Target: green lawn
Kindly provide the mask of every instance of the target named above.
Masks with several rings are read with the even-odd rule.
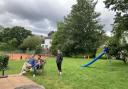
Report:
[[[57,74],[57,70],[54,58],[49,58],[46,63],[45,68],[41,75],[37,75],[37,76],[33,78],[31,73],[29,73],[25,76],[27,76],[31,79],[39,84],[44,86],[47,89],[128,89],[128,65],[125,65],[122,61],[118,61],[114,60],[110,63],[109,61],[103,60],[99,60],[92,65],[88,68],[81,68],[80,66],[83,64],[87,63],[89,60],[88,61],[80,59],[81,58],[64,58],[62,69],[63,69],[62,75],[60,78]],[[20,71],[20,69],[24,61],[10,61],[9,64],[9,69],[5,72],[8,74],[12,74],[19,73]]]

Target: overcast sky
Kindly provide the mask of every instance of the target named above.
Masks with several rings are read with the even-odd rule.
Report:
[[[0,25],[3,25],[4,27],[13,26],[22,26],[26,28],[27,29],[31,30],[33,33],[42,35],[46,34],[51,31],[54,30],[56,30],[56,22],[64,20],[63,19],[63,17],[70,13],[71,9],[71,6],[77,2],[74,0],[0,0]],[[102,0],[99,0],[97,5],[96,7],[96,11],[101,13],[100,19],[100,23],[104,24],[105,25],[104,29],[110,36],[110,33],[108,33],[112,30],[111,25],[113,22],[114,13],[106,9],[105,8],[104,4],[103,4]]]

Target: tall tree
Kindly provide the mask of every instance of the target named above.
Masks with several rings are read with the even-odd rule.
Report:
[[[57,49],[61,49],[63,51],[67,49],[67,46],[66,46],[68,39],[69,33],[68,35],[68,30],[66,30],[66,28],[64,24],[64,22],[58,22],[57,25],[57,32],[54,32],[53,36],[52,37],[52,45],[51,50],[54,55],[56,54]],[[66,52],[64,53],[67,55],[68,55]]]
[[[25,39],[24,40],[23,42],[20,46],[20,48],[25,49],[29,48],[31,50],[35,49],[38,45],[39,46],[41,47],[41,44],[42,40],[40,36],[29,36]]]
[[[104,2],[106,6],[106,8],[110,8],[112,10],[116,12],[114,24],[113,22],[113,30],[112,31],[114,35],[115,39],[116,40],[118,45],[119,45],[120,41],[120,40],[125,33],[128,32],[128,0],[105,0]]]
[[[115,36],[116,34],[119,39],[121,37],[121,33],[122,34],[126,31],[128,31],[128,0],[105,0],[104,2],[106,6],[106,8],[110,8],[112,10],[116,12],[115,19],[113,26],[113,34],[114,32]]]
[[[0,33],[4,28],[4,27],[0,25]]]
[[[65,53],[63,54],[70,56],[70,55],[85,54],[83,53],[91,54],[95,55],[96,51],[100,44],[100,40],[102,32],[102,26],[98,22],[98,18],[100,15],[100,14],[95,12],[95,8],[96,2],[93,2],[93,0],[77,0],[77,4],[73,5],[72,8],[71,12],[66,18],[65,16],[64,22],[60,22],[58,25],[58,30],[54,35],[52,43],[52,47],[54,50],[59,49],[60,49]],[[55,48],[57,49],[54,49]]]
[[[24,27],[16,26],[11,28],[6,28],[2,31],[2,35],[1,36],[3,37],[2,41],[7,43],[8,41],[14,38],[16,39],[18,44],[17,45],[17,46],[21,44],[25,38],[26,38],[30,35],[32,35],[31,31],[30,30],[26,30]]]
[[[126,13],[128,9],[128,0],[105,0],[104,2],[106,6],[106,8],[110,8],[112,10],[116,11],[120,11]]]
[[[48,34],[49,38],[50,36],[51,38],[54,33],[54,31],[50,31]]]
[[[2,36],[2,32],[4,29],[4,27],[0,25],[0,43],[2,41],[3,37]]]
[[[128,44],[125,34],[128,33],[128,0],[106,0],[105,2],[106,8],[110,8],[112,10],[116,12],[114,24],[113,22],[113,29],[112,31],[114,35],[112,39],[111,41],[110,39],[109,45],[111,50],[110,51],[110,55],[114,56],[118,59],[122,59],[126,64],[126,60],[128,57],[128,55],[126,55],[128,52]]]

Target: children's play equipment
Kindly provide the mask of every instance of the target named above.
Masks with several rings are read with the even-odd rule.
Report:
[[[104,52],[102,52],[96,57],[91,61],[88,63],[82,66],[83,67],[87,67],[92,64],[99,59],[105,54],[108,52],[108,47],[105,47],[103,51]]]

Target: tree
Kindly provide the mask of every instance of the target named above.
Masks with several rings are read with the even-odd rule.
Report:
[[[41,54],[43,51],[42,47],[40,46],[42,45],[37,45],[35,50],[35,54]]]
[[[3,32],[1,31],[5,28],[4,27],[0,25],[0,32]]]
[[[66,46],[67,48],[66,43],[66,42],[68,38],[68,34],[69,35],[67,31],[64,29],[66,28],[63,22],[58,22],[57,25],[57,33],[56,31],[53,35],[52,42],[51,50],[52,54],[56,55],[57,50],[60,49],[63,51],[66,50]],[[65,52],[65,54],[69,56],[69,54]]]
[[[126,13],[128,9],[128,0],[105,0],[104,2],[106,6],[106,8],[111,8],[111,10],[113,10],[117,12],[120,11]]]
[[[0,45],[0,50],[5,51],[11,51],[15,50],[18,43],[16,39],[17,38],[13,38],[13,39],[7,42],[8,43],[1,42]]]
[[[10,46],[6,43],[2,43],[4,42],[0,43],[0,50],[5,51],[10,51]]]
[[[24,39],[30,35],[32,35],[32,34],[30,30],[26,30],[25,28],[18,26],[14,26],[16,27],[9,28],[5,28],[2,32],[1,37],[3,38],[2,41],[2,42],[6,42],[6,43],[10,40],[14,38],[16,39],[18,43],[17,46],[18,46],[22,43]]]
[[[128,55],[126,55],[128,52],[128,43],[126,37],[128,36],[124,36],[128,31],[128,12],[127,14],[128,8],[128,0],[106,0],[105,2],[106,8],[110,8],[112,10],[116,12],[114,24],[113,22],[113,29],[112,31],[114,35],[112,39],[111,41],[110,39],[109,46],[111,50],[110,51],[110,55],[116,57],[117,59],[121,59],[122,60],[126,63],[126,59],[128,58]]]
[[[116,12],[115,19],[113,26],[113,31],[112,31],[116,36],[117,34],[118,38],[121,37],[121,33],[122,34],[126,31],[128,31],[128,12],[127,14],[128,8],[128,0],[108,0],[104,1],[104,2],[106,6],[106,8],[110,8],[112,10]]]
[[[15,50],[18,44],[18,42],[16,38],[11,39],[13,40],[8,41],[8,44],[12,50]]]
[[[42,42],[41,37],[37,36],[29,36],[25,39],[24,40],[23,42],[20,46],[21,49],[25,49],[29,48],[31,50],[35,50],[35,48],[39,45],[41,45],[41,40]]]
[[[0,25],[0,42],[1,42],[3,38],[2,37],[2,32],[4,29],[4,27]]]
[[[100,14],[95,12],[95,8],[96,2],[93,2],[93,0],[77,0],[77,4],[73,5],[72,8],[71,13],[66,17],[65,17],[63,22],[59,22],[57,26],[58,28],[53,37],[52,45],[51,49],[55,52],[57,49],[61,49],[65,55],[69,56],[73,55],[84,54],[94,55],[94,57],[96,53],[96,49],[99,47],[100,43],[100,41],[99,43],[102,33],[102,26],[98,22],[98,18],[100,15]]]
[[[50,36],[51,38],[54,33],[54,31],[50,31],[48,34],[49,38]]]

